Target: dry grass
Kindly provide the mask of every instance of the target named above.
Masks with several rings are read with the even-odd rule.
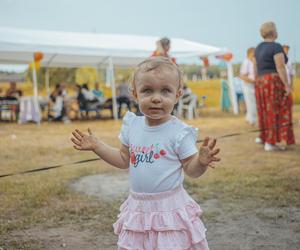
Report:
[[[253,143],[256,133],[246,133],[239,136],[219,140],[222,160],[217,169],[208,171],[201,179],[186,179],[185,185],[190,193],[201,203],[213,199],[217,199],[224,204],[224,208],[233,213],[250,210],[256,207],[300,207],[300,174],[299,161],[300,145],[295,145],[286,152],[264,152],[261,146]],[[48,226],[69,224],[82,225],[104,232],[111,232],[111,224],[115,220],[120,201],[110,202],[101,201],[72,192],[69,188],[69,183],[82,176],[107,172],[116,171],[102,161],[75,165],[70,165],[60,168],[47,171],[9,177],[0,179],[0,236],[19,229],[29,228],[38,225]],[[76,128],[84,130],[89,127],[106,142],[114,146],[119,145],[117,137],[121,125],[120,121],[92,121],[88,122],[76,122],[66,125],[58,123],[44,123],[40,126],[33,124],[22,125],[12,124],[0,124],[0,174],[22,171],[39,167],[72,162],[96,157],[91,153],[87,152],[78,153],[71,146],[69,139],[71,131]],[[245,132],[254,129],[244,122],[244,117],[221,113],[215,110],[201,110],[199,119],[187,122],[200,128],[200,138],[206,136],[217,137],[228,133],[239,132]],[[205,216],[207,222],[218,216],[218,212],[208,212]],[[300,120],[300,106],[295,106],[294,118]],[[298,123],[295,127],[296,140],[300,142],[300,128]]]

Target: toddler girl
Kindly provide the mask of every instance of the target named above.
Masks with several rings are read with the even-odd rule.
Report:
[[[174,106],[182,95],[182,74],[177,65],[167,58],[159,57],[152,57],[139,64],[134,74],[132,86],[132,93],[139,105],[140,110],[145,116],[137,116],[131,112],[127,112],[123,119],[123,123],[119,137],[122,146],[118,149],[111,147],[96,138],[88,128],[88,135],[78,130],[74,130],[72,141],[76,150],[92,150],[101,158],[113,166],[123,169],[129,168],[130,188],[130,193],[128,198],[121,206],[118,218],[114,225],[114,231],[118,236],[118,250],[169,250],[208,249],[205,233],[206,229],[199,217],[202,212],[199,205],[188,195],[182,185],[184,177],[183,170],[188,176],[196,178],[200,176],[210,167],[214,167],[213,163],[221,160],[216,156],[220,150],[215,148],[216,140],[205,139],[199,151],[196,146],[197,134],[196,129],[182,122],[171,114]]]

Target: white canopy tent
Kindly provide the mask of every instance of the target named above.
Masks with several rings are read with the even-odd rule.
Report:
[[[39,51],[43,53],[44,57],[41,62],[41,66],[48,67],[76,67],[89,66],[97,68],[108,68],[110,73],[114,112],[115,119],[117,116],[115,86],[113,74],[114,67],[134,67],[145,58],[149,57],[156,48],[156,41],[160,39],[159,37],[128,35],[120,35],[89,33],[83,33],[21,29],[6,27],[0,27],[0,63],[7,64],[29,64],[33,59],[33,53]],[[176,38],[170,38],[171,42],[171,55],[179,60],[187,58],[222,54],[227,51],[222,48],[206,45],[197,42]],[[34,92],[37,96],[37,83],[35,82],[35,90]],[[229,79],[230,85],[232,84],[232,79]]]

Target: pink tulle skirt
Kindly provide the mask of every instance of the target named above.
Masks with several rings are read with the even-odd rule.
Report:
[[[136,193],[131,191],[129,196],[125,202],[121,205],[118,219],[113,225],[115,234],[119,235],[118,242],[118,250],[209,250],[205,234],[206,229],[199,217],[202,213],[200,206],[190,197],[182,186],[180,186],[172,190],[160,193]]]

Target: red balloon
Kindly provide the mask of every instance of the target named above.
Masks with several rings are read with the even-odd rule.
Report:
[[[223,59],[226,61],[230,61],[233,57],[233,54],[229,52],[230,53],[227,53],[223,55]]]
[[[42,52],[35,52],[34,55],[34,59],[35,61],[39,61],[43,59],[43,55],[44,56]]]
[[[204,66],[208,67],[209,65],[209,59],[206,57],[200,57],[203,62]]]

